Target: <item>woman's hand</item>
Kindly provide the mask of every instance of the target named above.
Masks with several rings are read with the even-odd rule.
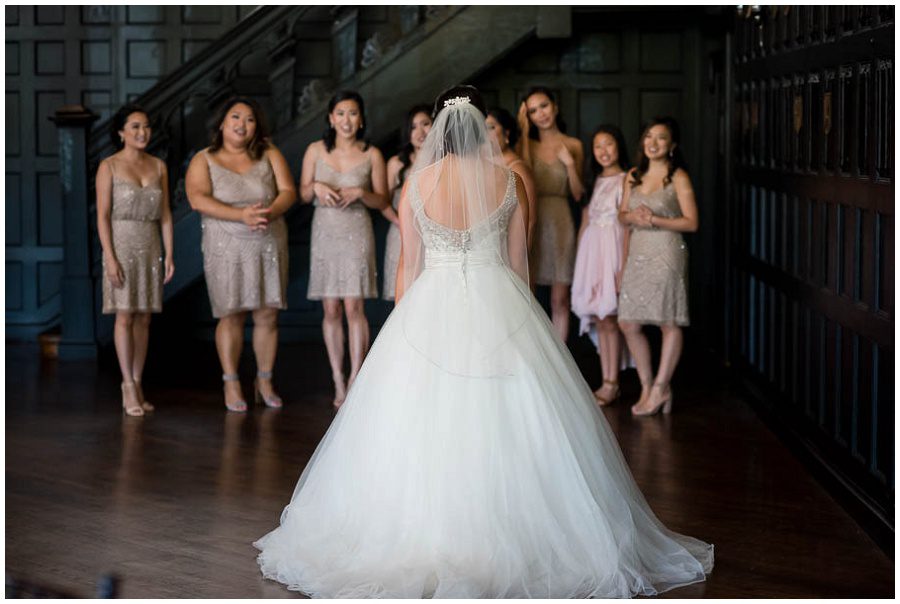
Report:
[[[267,228],[269,209],[258,202],[251,206],[247,206],[241,209],[241,221],[252,230],[263,229]]]
[[[338,206],[341,200],[341,195],[339,192],[325,184],[320,182],[315,182],[313,185],[313,189],[315,196],[324,207],[333,207]]]
[[[111,255],[107,255],[105,259],[106,273],[108,279],[115,288],[123,288],[125,283],[124,273],[117,259]]]
[[[175,269],[174,262],[171,256],[166,256],[164,263],[164,284],[169,283],[172,279],[174,275]]]
[[[355,201],[361,201],[362,198],[365,192],[361,187],[345,187],[338,190],[340,199],[337,205],[341,209],[345,208]]]
[[[574,166],[575,160],[572,154],[566,145],[562,144],[557,154],[557,157],[562,164],[568,168]]]
[[[528,121],[528,115],[527,106],[524,100],[520,105],[517,116],[518,125],[523,136],[527,136],[529,124]]]
[[[630,217],[630,220],[634,225],[646,228],[652,227],[651,222],[654,215],[648,206],[642,204],[637,208],[629,213]]]

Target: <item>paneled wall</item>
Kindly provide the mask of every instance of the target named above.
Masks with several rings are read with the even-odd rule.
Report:
[[[734,183],[730,217],[732,266],[729,279],[733,303],[732,353],[736,366],[760,390],[775,419],[800,441],[883,525],[893,527],[894,479],[894,139],[894,7],[774,7],[737,17],[734,46]]]
[[[6,30],[6,336],[29,338],[58,322],[63,232],[58,175],[57,130],[46,118],[64,104],[83,103],[106,119],[117,107],[146,90],[232,26],[254,7],[194,6],[9,6],[5,8]]]

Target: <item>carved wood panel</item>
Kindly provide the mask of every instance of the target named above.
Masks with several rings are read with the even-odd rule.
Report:
[[[894,226],[893,165],[893,7],[748,7],[736,17],[734,35],[733,139],[734,177],[732,190],[730,287],[733,364],[765,394],[775,418],[800,440],[888,525],[893,526],[894,286],[893,243]]]

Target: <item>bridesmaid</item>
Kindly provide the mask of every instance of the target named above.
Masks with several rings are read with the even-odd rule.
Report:
[[[621,358],[621,335],[616,320],[619,285],[628,245],[627,232],[617,220],[623,193],[627,153],[623,135],[617,126],[605,125],[597,127],[592,137],[591,171],[595,177],[593,192],[589,203],[583,210],[579,235],[572,290],[572,307],[575,314],[580,317],[580,335],[595,327],[604,384],[594,394],[599,404],[605,406],[615,401],[619,395],[618,376]]]
[[[391,157],[387,163],[387,173],[388,193],[392,200],[392,204],[382,210],[382,214],[391,223],[387,237],[384,264],[383,299],[394,300],[397,271],[400,253],[400,242],[399,219],[396,211],[404,181],[415,160],[416,153],[421,147],[431,127],[431,106],[422,103],[411,108],[407,114],[407,118],[402,130],[402,138],[404,145],[399,154]]]
[[[375,251],[374,237],[369,208],[380,210],[388,205],[385,162],[379,150],[365,141],[365,113],[363,98],[354,91],[340,91],[329,101],[325,132],[322,140],[310,144],[304,155],[301,180],[301,197],[304,203],[314,202],[316,206],[313,216],[310,257],[310,279],[307,297],[312,300],[322,300],[324,309],[323,332],[335,388],[334,407],[340,407],[361,366],[369,347],[369,327],[364,311],[364,298],[377,298]],[[351,371],[346,384],[343,371],[344,347],[343,315],[345,311],[348,325]]]
[[[559,109],[552,92],[545,87],[534,87],[528,93],[520,108],[519,121],[522,131],[527,132],[520,144],[520,155],[532,168],[537,191],[537,220],[532,260],[536,284],[551,286],[551,312],[553,325],[562,341],[566,341],[569,329],[570,301],[570,285],[572,280],[575,251],[575,230],[568,202],[569,196],[580,202],[584,192],[581,177],[583,161],[583,147],[579,140],[564,134],[565,126],[559,115]]]
[[[619,216],[620,221],[631,228],[628,257],[622,278],[619,306],[619,323],[635,361],[642,386],[642,394],[637,404],[631,408],[634,415],[652,415],[661,409],[666,414],[672,409],[672,391],[669,383],[679,360],[682,347],[682,327],[689,324],[686,280],[688,253],[681,232],[696,232],[698,225],[698,215],[693,188],[685,168],[677,122],[670,117],[654,118],[644,133],[637,166],[629,172]],[[658,372],[653,381],[650,347],[641,329],[646,324],[658,325],[662,332],[662,347]]]
[[[147,113],[139,107],[130,104],[122,107],[112,119],[111,138],[118,151],[100,163],[96,178],[97,206],[97,225],[103,253],[103,314],[115,314],[114,341],[122,377],[122,405],[125,413],[131,416],[141,416],[155,408],[144,399],[141,380],[147,353],[151,313],[161,312],[163,283],[168,283],[174,275],[173,250],[173,223],[170,209],[166,166],[164,162],[146,152],[151,136],[151,127]],[[162,247],[160,243],[160,226],[162,231]],[[161,249],[165,250],[164,260]]]
[[[215,118],[211,145],[194,156],[186,174],[186,191],[191,207],[202,214],[204,270],[213,316],[219,320],[216,329],[216,345],[223,372],[225,406],[229,411],[245,412],[247,408],[239,380],[238,367],[244,339],[244,327],[248,313],[253,317],[253,345],[257,366],[257,376],[254,387],[255,400],[269,407],[282,407],[282,401],[273,388],[272,377],[278,342],[277,320],[279,309],[285,308],[288,271],[287,231],[283,215],[296,200],[296,192],[288,166],[283,156],[270,141],[263,114],[257,102],[245,97],[233,97],[223,105]]]
[[[504,109],[499,107],[490,109],[487,114],[486,123],[487,128],[495,137],[507,167],[520,176],[523,182],[528,199],[527,245],[531,250],[537,215],[535,209],[536,199],[535,182],[530,169],[526,163],[514,150],[520,137],[520,130],[516,121],[510,113]]]

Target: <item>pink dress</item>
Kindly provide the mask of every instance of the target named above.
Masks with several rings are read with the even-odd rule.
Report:
[[[620,202],[622,198],[625,173],[617,175],[597,178],[588,209],[589,224],[585,226],[577,251],[571,295],[572,310],[580,319],[580,335],[590,330],[594,316],[601,319],[617,313],[617,294],[615,284],[615,273],[623,267],[622,244],[625,232],[617,217]]]

